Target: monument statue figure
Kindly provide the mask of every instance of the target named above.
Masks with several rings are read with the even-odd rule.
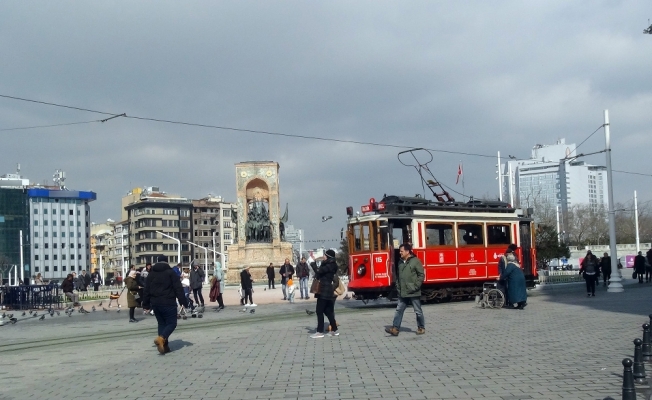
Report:
[[[272,241],[272,237],[271,232],[268,227],[272,225],[269,217],[268,204],[266,200],[261,197],[259,193],[256,193],[254,200],[250,202],[248,216],[246,226],[246,242],[251,243],[268,243]]]

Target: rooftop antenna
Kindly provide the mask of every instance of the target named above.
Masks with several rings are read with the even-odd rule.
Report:
[[[400,163],[406,166],[411,166],[415,168],[421,179],[424,192],[424,199],[425,197],[425,186],[427,186],[435,198],[440,202],[454,202],[455,200],[443,187],[436,179],[428,167],[428,164],[434,160],[433,156],[431,152],[423,148],[413,148],[415,149],[406,150],[398,153],[397,157]],[[425,152],[431,159],[425,162],[420,161],[415,153],[420,152],[421,151]],[[408,152],[414,160],[413,162],[408,162],[408,160],[402,160],[400,155],[407,154]],[[426,179],[423,174],[424,170],[432,179]],[[442,191],[437,193],[434,189],[438,187]]]
[[[65,184],[66,175],[64,171],[63,170],[57,169],[54,175],[53,176],[53,180],[56,185],[58,185],[61,190],[65,190],[66,189]]]

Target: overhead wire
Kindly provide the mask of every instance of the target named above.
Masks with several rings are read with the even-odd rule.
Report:
[[[45,125],[35,126],[22,127],[8,128],[1,128],[0,131],[6,131],[25,130],[41,128],[45,128],[65,126],[85,124],[96,123],[101,122],[101,120],[93,120],[91,121],[86,121],[66,123],[56,124]]]

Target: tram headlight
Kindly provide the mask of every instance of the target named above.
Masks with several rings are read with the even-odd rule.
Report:
[[[359,277],[363,277],[366,273],[366,266],[363,264],[357,268],[357,274]]]

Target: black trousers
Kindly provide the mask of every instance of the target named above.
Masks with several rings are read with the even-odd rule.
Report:
[[[318,297],[316,308],[317,317],[318,321],[317,332],[324,333],[324,315],[328,318],[331,329],[333,332],[337,331],[337,326],[335,318],[334,309],[335,300],[326,300]]]
[[[200,288],[196,289],[192,289],[195,301],[196,304],[197,302],[197,305],[204,305],[204,299],[202,293],[202,289]],[[199,300],[198,298],[199,296]]]
[[[135,319],[135,307],[130,307],[129,310],[129,316],[130,320],[133,319]]]
[[[221,306],[223,309],[224,305],[223,298],[221,292],[217,297],[217,299],[216,299],[220,308]]]
[[[268,287],[269,289],[273,289],[275,288],[274,285],[274,278],[268,278]]]
[[[253,304],[252,294],[253,290],[251,289],[244,289],[244,295],[245,293],[244,300],[245,305],[247,301],[247,299],[249,300],[249,304]]]
[[[645,277],[645,281],[648,282],[652,280],[652,269],[650,269],[646,268]]]
[[[611,271],[609,270],[604,270],[603,268],[603,278],[605,286],[609,282],[611,274]]]
[[[587,293],[594,295],[595,294],[596,282],[596,275],[589,275],[585,274],[584,276],[586,283]]]

